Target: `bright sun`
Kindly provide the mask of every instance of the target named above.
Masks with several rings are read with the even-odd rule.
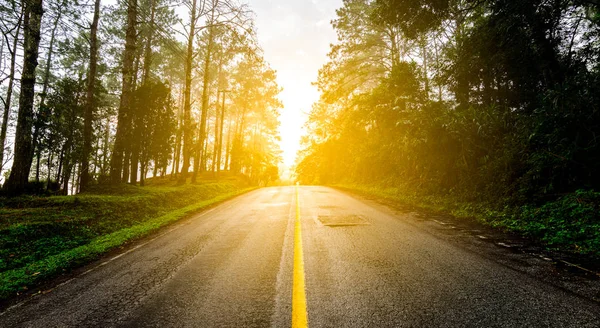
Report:
[[[281,112],[280,120],[281,122],[280,129],[281,141],[280,146],[283,153],[283,161],[286,166],[290,166],[294,164],[297,152],[300,148],[300,141],[302,134],[304,124],[307,118],[306,112],[308,113],[312,105],[318,98],[318,91],[308,83],[300,83],[296,80],[282,75],[278,77],[278,84],[284,88],[279,98],[283,101],[284,107]]]

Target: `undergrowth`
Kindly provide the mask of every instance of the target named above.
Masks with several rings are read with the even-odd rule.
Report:
[[[466,202],[450,195],[441,195],[421,194],[407,187],[388,187],[370,186],[351,184],[343,184],[336,187],[389,200],[396,203],[414,206],[437,212],[449,213],[456,217],[467,218],[473,218],[482,223],[507,231],[515,232],[535,239],[544,244],[547,248],[581,254],[600,255],[600,192],[580,190],[569,194],[564,195],[557,199],[540,205],[509,206],[499,209],[492,205],[480,202]]]
[[[31,288],[42,281],[98,258],[102,254],[133,239],[142,237],[165,225],[212,204],[234,196],[251,189],[241,179],[232,178],[221,181],[203,181],[197,184],[178,185],[174,182],[159,182],[144,188],[128,185],[105,187],[96,187],[88,192],[75,196],[60,196],[42,197],[26,196],[8,199],[0,199],[0,300],[8,298]]]

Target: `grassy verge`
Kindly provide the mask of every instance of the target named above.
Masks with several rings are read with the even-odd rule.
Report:
[[[24,197],[13,199],[0,199],[0,296],[0,300],[5,300],[33,287],[43,281],[98,258],[103,254],[132,240],[143,237],[170,223],[208,206],[253,189],[238,179],[232,178],[221,181],[203,181],[197,184],[189,184],[178,186],[173,182],[158,182],[147,187],[124,186],[108,188],[100,188],[78,196]]]
[[[450,214],[459,218],[473,218],[482,223],[493,227],[517,233],[537,240],[544,244],[548,249],[564,251],[577,254],[585,254],[595,256],[600,256],[600,193],[591,191],[579,191],[564,196],[554,201],[538,206],[529,205],[518,207],[506,207],[500,210],[494,210],[487,204],[461,201],[449,195],[426,195],[404,188],[386,188],[375,186],[344,184],[333,186],[341,189],[369,196],[385,199],[394,203],[418,207],[431,211]]]

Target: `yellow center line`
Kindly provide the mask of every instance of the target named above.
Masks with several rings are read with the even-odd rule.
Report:
[[[294,253],[293,279],[292,302],[292,328],[303,328],[308,327],[308,321],[306,305],[305,282],[304,267],[302,243],[300,214],[299,197],[298,187],[296,185],[296,211],[294,235]]]

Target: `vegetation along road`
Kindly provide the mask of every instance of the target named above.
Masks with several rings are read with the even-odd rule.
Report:
[[[547,261],[531,255],[513,253],[500,247],[479,245],[480,239],[451,229],[413,213],[394,210],[376,202],[325,187],[266,187],[245,194],[176,224],[152,239],[146,240],[122,253],[92,265],[81,274],[49,291],[30,298],[24,302],[6,309],[0,316],[0,327],[134,326],[147,327],[197,327],[212,326],[235,327],[284,327],[288,326],[341,327],[413,327],[417,326],[514,327],[538,326],[551,327],[598,327],[600,323],[600,303],[571,285],[562,284],[560,275]],[[590,287],[598,281],[588,281]]]

